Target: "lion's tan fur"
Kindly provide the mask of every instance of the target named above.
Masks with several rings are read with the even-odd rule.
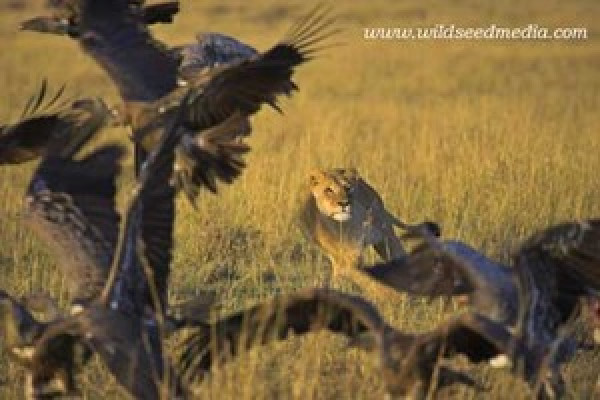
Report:
[[[332,278],[342,275],[352,275],[363,262],[363,252],[369,246],[373,246],[376,252],[385,260],[405,257],[405,252],[393,229],[396,219],[386,210],[379,194],[359,176],[355,170],[341,169],[316,170],[311,173],[310,182],[311,191],[302,209],[301,219],[306,235],[315,241],[329,258],[332,265]],[[344,204],[350,205],[349,218],[343,222],[333,218],[344,210]]]

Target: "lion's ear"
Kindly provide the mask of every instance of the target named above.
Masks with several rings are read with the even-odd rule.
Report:
[[[325,175],[325,173],[321,170],[316,168],[309,172],[310,173],[309,177],[311,186],[315,186],[322,182]]]
[[[323,171],[318,169],[313,169],[310,173],[309,177],[311,186],[315,186],[319,184],[321,182],[324,175]]]

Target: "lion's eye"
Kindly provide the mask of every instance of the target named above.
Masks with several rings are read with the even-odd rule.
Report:
[[[325,194],[330,195],[332,195],[334,192],[332,188],[331,187],[327,187],[325,190]]]

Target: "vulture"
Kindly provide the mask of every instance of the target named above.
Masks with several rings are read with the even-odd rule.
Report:
[[[65,151],[45,156],[35,171],[26,195],[26,213],[34,228],[53,248],[75,294],[71,314],[43,324],[31,319],[21,305],[7,297],[3,303],[4,329],[11,332],[12,353],[18,353],[31,376],[29,392],[36,397],[49,396],[57,388],[63,388],[67,395],[73,391],[78,346],[98,354],[121,385],[136,398],[159,398],[164,389],[178,396],[184,391],[177,383],[176,377],[169,375],[168,363],[162,352],[162,333],[168,271],[171,257],[175,191],[171,184],[175,145],[178,141],[179,125],[174,121],[161,143],[151,155],[144,167],[122,222],[115,205],[116,179],[120,169],[119,163],[125,152],[123,146],[111,144],[98,148],[79,160],[73,159],[74,153]]]
[[[98,353],[121,384],[136,397],[159,398],[158,384],[164,376],[161,341],[156,320],[162,321],[167,275],[171,255],[174,189],[170,183],[176,141],[159,148],[153,158],[159,161],[147,165],[148,173],[143,174],[119,232],[121,219],[116,209],[116,182],[125,148],[113,144],[100,147],[80,159],[74,159],[75,154],[97,132],[79,119],[63,119],[61,115],[49,114],[44,122],[32,125],[29,118],[12,126],[13,141],[10,151],[31,156],[21,150],[32,148],[43,158],[34,173],[25,196],[25,219],[34,231],[54,250],[73,295],[71,315],[57,317],[46,323],[35,321],[24,305],[2,292],[2,328],[6,337],[4,345],[28,370],[28,393],[35,398],[75,392],[74,375],[78,363],[86,360],[91,352]],[[63,125],[60,136],[55,134],[56,119]],[[169,131],[173,137],[179,131],[175,123]],[[99,117],[89,115],[91,121]]]
[[[451,370],[438,361],[461,353],[473,362],[508,363],[516,374],[528,382],[535,396],[540,399],[560,398],[567,390],[559,368],[574,355],[576,344],[573,334],[574,323],[581,313],[580,304],[596,304],[600,280],[600,220],[561,224],[545,229],[525,241],[515,255],[512,267],[493,261],[461,241],[440,241],[429,229],[413,230],[406,235],[423,241],[404,259],[390,261],[363,268],[363,274],[399,292],[431,297],[461,295],[467,295],[472,305],[469,310],[425,333],[411,334],[398,331],[384,321],[373,306],[362,298],[325,289],[305,291],[279,297],[194,330],[179,346],[178,370],[182,379],[190,380],[210,370],[212,366],[254,346],[322,330],[346,336],[366,350],[374,351],[379,355],[383,378],[389,393],[424,398],[431,388],[455,382],[474,384],[469,377]]]
[[[46,139],[34,148],[42,159],[34,173],[25,196],[25,219],[33,229],[52,249],[65,276],[73,296],[70,315],[58,317],[47,323],[36,321],[26,313],[26,307],[3,293],[3,329],[11,332],[10,354],[16,348],[21,363],[29,367],[32,384],[28,391],[37,396],[44,396],[60,388],[71,391],[77,364],[86,360],[91,352],[99,354],[120,384],[135,398],[159,398],[165,390],[174,395],[180,395],[184,392],[162,351],[162,339],[172,330],[190,324],[202,324],[197,319],[173,318],[167,315],[168,276],[172,257],[175,189],[172,178],[176,148],[186,130],[183,125],[188,108],[193,101],[205,101],[213,107],[229,100],[228,94],[203,100],[202,95],[192,90],[182,98],[180,107],[171,106],[169,124],[141,170],[128,207],[120,216],[116,209],[116,182],[125,150],[122,146],[113,144],[105,145],[78,159],[75,154],[96,132],[82,119],[63,119],[65,134],[54,136],[55,123],[36,124],[35,130],[23,129],[20,122],[12,125],[13,140],[11,150],[20,154],[31,146],[28,137]],[[207,83],[207,87],[228,83],[228,77],[221,77],[216,84]],[[221,138],[212,136],[205,139],[207,145]],[[201,167],[207,171],[219,164],[206,164]],[[226,158],[230,155],[225,152],[213,156]],[[97,120],[97,116],[88,113],[88,120]],[[163,119],[165,114],[157,112],[155,118]],[[48,114],[53,122],[60,115]],[[30,125],[30,119],[24,119],[21,124]]]
[[[31,360],[33,370],[34,394],[40,391],[35,384],[38,376],[55,376],[61,372],[48,369],[56,363],[47,360],[65,360],[67,353],[56,353],[55,348],[74,347],[75,343],[84,345],[88,350],[99,355],[120,385],[136,398],[160,398],[163,383],[172,382],[168,392],[176,394],[182,391],[174,377],[167,379],[169,375],[168,363],[162,352],[162,308],[171,253],[174,206],[174,188],[169,184],[174,153],[172,144],[165,147],[159,146],[143,170],[119,229],[119,215],[114,206],[114,183],[119,170],[119,162],[125,151],[120,145],[109,145],[99,148],[79,161],[71,158],[44,159],[34,174],[27,197],[29,212],[38,221],[39,229],[54,234],[57,253],[62,253],[63,260],[78,254],[69,264],[71,268],[70,280],[76,282],[83,293],[76,298],[77,307],[71,309],[71,315],[50,323],[32,347]]]
[[[189,91],[195,93],[187,106],[181,123],[186,131],[178,145],[174,181],[193,203],[201,186],[216,193],[218,181],[230,183],[240,174],[244,166],[243,155],[249,147],[241,140],[251,132],[248,118],[266,104],[278,111],[277,96],[290,95],[298,88],[291,79],[295,67],[311,59],[322,47],[322,43],[337,31],[332,26],[332,20],[320,7],[301,18],[281,41],[262,53],[227,36],[213,33],[200,36],[198,43],[170,49],[155,39],[148,31],[143,2],[128,0],[69,0],[61,9],[69,14],[67,24],[84,51],[96,61],[116,85],[124,103],[121,112],[122,121],[131,126],[136,156],[136,170],[139,171],[147,153],[153,149],[161,135],[162,127],[169,125],[169,109]],[[228,136],[227,140],[207,151],[203,138],[211,135]],[[23,22],[22,28],[26,30],[43,31],[33,20]],[[212,105],[203,100],[211,97],[228,98]],[[208,171],[200,168],[207,163],[218,164],[216,169]],[[165,115],[162,119],[153,118],[157,112]],[[222,154],[230,154],[226,159]]]
[[[532,383],[541,374],[535,368],[533,354],[525,351],[524,345],[506,326],[474,313],[464,314],[445,322],[428,332],[413,334],[400,331],[386,322],[373,305],[362,297],[330,289],[305,289],[292,294],[280,295],[272,300],[222,318],[204,326],[196,327],[178,344],[177,371],[183,381],[190,382],[210,371],[213,366],[224,362],[253,347],[288,338],[320,331],[326,331],[347,337],[352,345],[374,353],[378,357],[382,377],[388,393],[395,396],[413,396],[411,398],[426,398],[430,390],[456,383],[461,383],[483,389],[470,375],[443,365],[443,360],[460,353],[473,362],[488,361],[503,351],[523,360]]]
[[[544,367],[547,371],[546,378],[541,386],[546,397],[559,397],[564,391],[564,385],[559,366],[572,358],[577,348],[577,343],[573,334],[573,322],[582,315],[581,305],[595,304],[600,288],[600,220],[591,219],[578,222],[568,222],[549,227],[529,237],[512,256],[512,265],[506,265],[489,259],[485,255],[460,241],[442,241],[425,233],[423,242],[408,259],[402,261],[394,260],[362,269],[365,274],[375,280],[396,290],[413,295],[434,296],[467,295],[473,312],[508,328],[524,345],[534,370]],[[514,365],[516,360],[510,360]]]

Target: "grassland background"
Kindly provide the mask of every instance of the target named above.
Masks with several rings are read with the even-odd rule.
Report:
[[[343,44],[298,71],[296,80],[302,90],[283,104],[284,117],[267,109],[256,115],[247,171],[234,186],[223,188],[219,197],[203,195],[196,213],[184,200],[179,203],[171,295],[173,302],[190,297],[199,288],[216,290],[224,313],[282,293],[321,283],[328,264],[302,236],[294,218],[307,189],[307,174],[313,167],[354,166],[379,190],[390,210],[405,220],[433,219],[440,223],[445,237],[460,238],[505,262],[521,240],[540,228],[562,220],[600,216],[600,34],[600,3],[594,0],[558,1],[399,1],[374,0],[335,2]],[[380,398],[385,394],[372,356],[345,349],[343,340],[322,334],[256,350],[215,372],[198,387],[199,398]],[[28,96],[46,76],[56,87],[67,82],[69,93],[101,96],[116,103],[116,91],[101,70],[67,39],[17,32],[18,22],[41,11],[39,1],[25,9],[0,11],[0,121],[15,121]],[[0,287],[16,295],[44,289],[66,300],[63,279],[52,258],[19,221],[20,201],[33,166],[0,169]],[[156,35],[171,45],[190,42],[198,31],[225,31],[263,50],[281,36],[296,17],[310,6],[301,2],[184,0],[176,25],[155,28]],[[477,26],[497,25],[586,26],[590,38],[580,42],[492,41],[367,41],[362,38],[364,26],[428,26],[437,23]],[[412,332],[429,328],[447,316],[439,305],[399,297],[377,302],[385,316],[396,325]],[[582,354],[565,368],[570,399],[593,398],[600,365],[600,352]],[[475,374],[492,388],[482,395],[466,389],[441,394],[455,398],[528,398],[526,387],[505,373],[479,368]],[[80,376],[85,397],[93,399],[125,396],[97,360]],[[0,398],[21,398],[23,374],[0,354]],[[123,140],[125,131],[112,129],[98,141]],[[127,168],[120,187],[131,187],[131,168]],[[344,281],[339,286],[352,290]]]

